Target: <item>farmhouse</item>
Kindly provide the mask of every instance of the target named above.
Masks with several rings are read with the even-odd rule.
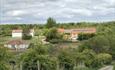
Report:
[[[15,37],[22,38],[23,34],[23,30],[19,29],[15,29],[17,30],[12,30],[12,37]],[[33,38],[35,31],[34,33],[34,29],[30,29],[29,32],[29,33]]]
[[[23,30],[18,29],[16,30],[12,30],[12,37],[17,37],[21,38],[23,34]]]
[[[10,49],[17,50],[15,51],[19,50],[23,50],[28,48],[29,45],[30,44],[23,40],[10,40],[12,41],[8,41],[4,46]]]
[[[96,33],[96,28],[83,28],[71,29],[66,29],[60,28],[59,27],[58,32],[63,33],[69,34],[71,39],[74,40],[76,40],[78,38],[78,34],[83,33]]]

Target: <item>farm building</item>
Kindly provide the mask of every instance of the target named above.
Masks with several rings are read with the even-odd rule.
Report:
[[[22,30],[16,29],[18,30],[12,30],[12,37],[17,37],[21,38],[23,34],[23,30]]]
[[[19,29],[15,29],[17,30],[12,30],[12,37],[17,37],[22,38],[23,34],[23,30]],[[29,32],[29,33],[33,38],[35,31],[34,33],[34,29],[30,29]]]
[[[58,31],[60,33],[64,33],[69,34],[71,39],[74,40],[76,40],[78,38],[78,34],[83,33],[96,33],[96,28],[83,28],[71,29],[67,29],[59,28]]]
[[[20,50],[27,49],[29,47],[29,43],[23,40],[10,40],[12,41],[8,41],[4,46],[10,49],[16,50]]]

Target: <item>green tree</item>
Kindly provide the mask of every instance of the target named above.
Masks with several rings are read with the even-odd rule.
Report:
[[[0,46],[0,70],[8,70],[9,66],[9,61],[11,57],[11,53],[10,55],[8,51],[6,48]]]
[[[60,64],[60,69],[67,70],[73,70],[73,68],[75,61],[75,57],[72,51],[71,52],[70,54],[70,49],[63,49],[65,50],[61,50],[58,56],[58,57]]]
[[[82,41],[83,40],[87,40],[95,36],[95,34],[93,33],[90,34],[86,33],[81,33],[79,34],[78,35],[78,40]]]
[[[48,45],[44,45],[40,43],[39,44],[35,43],[37,44],[30,45],[34,48],[31,48],[26,52],[22,54],[20,60],[22,62],[23,68],[22,66],[23,70],[28,70],[29,69],[34,70],[38,70],[38,68],[41,70],[55,70],[56,68],[56,61],[55,57],[51,57],[49,54],[49,47],[46,46]]]
[[[82,52],[82,56],[83,54],[85,56],[84,60],[85,58],[85,65],[89,67],[92,67],[93,63],[95,59],[96,53],[92,50],[86,49]]]
[[[56,26],[56,22],[53,18],[49,17],[47,20],[46,26],[47,28],[51,28]]]
[[[98,63],[99,64],[104,65],[102,64],[107,64],[111,63],[112,59],[112,55],[111,55],[107,53],[101,53],[96,56],[96,60]]]
[[[52,42],[53,43],[61,41],[63,36],[62,35],[58,33],[56,28],[51,28],[46,35],[46,41]]]
[[[91,40],[85,41],[80,45],[82,46],[79,46],[80,51],[83,51],[85,49],[91,49],[95,51],[97,53],[104,52],[108,52],[110,48],[109,44],[109,40],[103,36],[101,35],[102,36],[97,36],[93,38],[89,39]]]

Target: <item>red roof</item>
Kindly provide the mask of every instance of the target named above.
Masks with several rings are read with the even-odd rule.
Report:
[[[12,40],[10,41],[6,44],[14,45],[18,45],[27,44],[27,42],[23,40]]]
[[[64,30],[65,29],[60,28],[59,27],[58,32],[62,32],[63,34]]]
[[[96,29],[94,28],[80,28],[78,29],[72,29],[72,33],[95,33],[96,31]]]
[[[95,33],[96,32],[96,28],[78,28],[76,29],[58,29],[58,32],[65,33]]]
[[[16,30],[12,30],[12,33],[22,33],[24,31],[22,30],[18,30],[20,29]]]

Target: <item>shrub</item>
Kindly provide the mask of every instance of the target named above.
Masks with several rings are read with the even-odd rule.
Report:
[[[112,60],[112,56],[109,54],[105,53],[101,53],[97,55],[96,60],[97,60],[99,64],[103,65],[104,64],[110,64]]]
[[[61,39],[53,39],[48,42],[56,44],[55,43],[63,42],[63,40]]]
[[[78,34],[78,40],[82,41],[83,40],[87,40],[95,36],[95,34],[94,33],[90,34],[86,33],[88,34],[82,33],[80,34]]]
[[[33,37],[30,35],[24,34],[22,38],[24,40],[29,40]]]

